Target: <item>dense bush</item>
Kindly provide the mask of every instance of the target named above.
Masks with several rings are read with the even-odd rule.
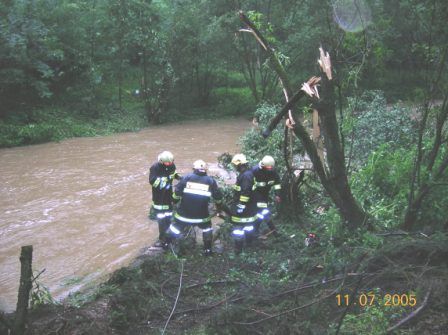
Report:
[[[254,100],[250,91],[248,88],[238,88],[220,87],[212,90],[212,97],[214,104],[214,114],[221,116],[232,115],[247,115],[254,111]]]
[[[135,131],[147,125],[147,120],[142,109],[137,106],[126,111],[118,111],[106,113],[97,118],[86,117],[82,112],[72,112],[70,115],[67,110],[51,109],[41,109],[30,113],[26,119],[20,120],[12,120],[0,121],[0,147],[8,147],[48,142],[53,141],[59,141],[66,138],[105,135],[116,132]]]
[[[393,149],[394,145],[390,143],[382,145],[370,155],[365,165],[352,175],[351,182],[352,189],[355,196],[374,219],[381,228],[391,228],[396,227],[402,222],[405,211],[408,205],[408,198],[410,190],[410,182],[415,156],[415,150],[410,150],[405,148]],[[424,202],[421,211],[419,220],[422,226],[428,225],[433,227],[442,224],[446,221],[446,208],[448,208],[448,190],[443,186],[443,182],[438,185],[433,185],[430,193]],[[420,176],[422,182],[429,181],[430,175],[424,168]],[[445,174],[445,183],[448,179],[448,174]],[[429,146],[430,142],[425,144]]]
[[[393,150],[399,148],[410,148],[415,144],[416,126],[412,109],[407,108],[400,104],[388,105],[383,92],[381,91],[366,91],[358,98],[348,98],[348,110],[352,114],[346,119],[344,127],[347,133],[346,137],[349,139],[354,131],[352,155],[353,160],[358,164],[362,164],[366,162],[367,157],[381,145],[386,144]]]
[[[411,174],[413,163],[413,156],[414,152],[403,149],[392,150],[391,145],[384,144],[370,155],[365,166],[352,175],[351,182],[352,189],[355,196],[374,219],[384,228],[389,228],[394,227],[401,223],[402,218],[407,205],[407,198],[409,190],[409,179]]]

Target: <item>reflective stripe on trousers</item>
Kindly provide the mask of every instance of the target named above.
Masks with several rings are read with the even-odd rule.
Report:
[[[172,212],[161,212],[163,213],[158,213],[157,215],[157,219],[163,219],[167,217],[171,217],[172,216]]]
[[[152,206],[154,209],[159,210],[167,210],[171,207],[168,205],[157,205],[153,203]]]
[[[206,223],[210,221],[212,219],[209,217],[202,219],[193,219],[187,218],[182,216],[177,213],[175,213],[174,217],[178,220],[187,223]]]
[[[242,218],[240,217],[235,216],[231,216],[231,221],[235,223],[250,223],[254,222],[257,218],[256,214],[255,216]]]

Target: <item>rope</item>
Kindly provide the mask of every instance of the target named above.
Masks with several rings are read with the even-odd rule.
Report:
[[[171,318],[174,313],[180,294],[182,286],[182,282],[184,269],[184,260],[182,260],[181,263],[181,272],[179,282],[179,286],[175,302],[172,310],[170,314],[168,319],[167,319],[166,323],[162,332],[162,335],[164,335],[167,327],[169,323]]]

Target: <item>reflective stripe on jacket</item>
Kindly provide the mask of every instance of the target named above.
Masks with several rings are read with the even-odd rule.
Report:
[[[176,174],[176,166],[173,164],[169,166],[166,166],[156,161],[150,168],[149,177],[149,182],[152,187],[152,192],[153,208],[158,209],[154,206],[169,206],[169,208],[172,208],[172,185],[173,179]]]
[[[181,198],[177,213],[177,218],[181,221],[194,220],[189,223],[201,223],[197,220],[202,220],[201,222],[210,221],[210,217],[208,205],[213,198],[218,203],[222,200],[222,194],[215,180],[211,177],[202,172],[195,172],[187,175],[181,179],[177,185],[173,196],[176,200]]]
[[[256,206],[255,200],[253,196],[254,179],[254,175],[250,169],[246,169],[239,174],[237,178],[236,183],[234,187],[235,192],[234,195],[234,203],[235,207],[233,211],[232,222],[239,222],[235,219],[234,221],[233,217],[238,218],[251,218],[255,216],[257,211]],[[240,211],[240,213],[237,212]]]
[[[255,179],[254,186],[254,195],[258,203],[259,202],[269,202],[269,192],[272,187],[275,191],[276,195],[279,195],[281,187],[281,183],[280,178],[278,174],[275,170],[266,170],[262,168],[258,164],[251,169]]]

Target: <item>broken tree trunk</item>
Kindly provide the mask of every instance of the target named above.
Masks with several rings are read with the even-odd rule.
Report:
[[[315,109],[313,109],[312,121],[313,129],[312,131],[313,141],[317,148],[318,152],[318,154],[322,162],[324,162],[324,156],[323,143],[322,141],[320,128],[318,111]]]
[[[321,123],[321,130],[325,139],[326,157],[328,166],[327,179],[325,182],[329,184],[326,188],[327,190],[331,189],[330,194],[334,193],[332,197],[342,216],[351,229],[361,225],[367,219],[367,215],[354,198],[351,191],[345,166],[345,157],[340,138],[338,125],[336,116],[335,93],[331,72],[331,65],[328,53],[325,55],[323,49],[320,48],[321,57],[319,61],[323,74],[321,84],[321,97],[316,104],[318,110]]]
[[[290,125],[295,134],[301,141],[323,186],[337,207],[343,219],[351,229],[361,226],[367,220],[367,215],[354,198],[351,192],[345,167],[345,159],[339,135],[335,106],[335,97],[330,56],[320,48],[320,57],[318,61],[325,78],[323,85],[324,99],[320,99],[316,86],[320,79],[314,77],[304,84],[299,92],[292,96],[292,88],[286,72],[275,53],[261,33],[245,14],[240,10],[239,15],[241,20],[248,28],[239,31],[251,32],[268,55],[270,63],[277,74],[282,84],[286,98],[286,104],[278,114],[272,119],[268,128],[262,132],[266,138],[289,111]],[[298,112],[299,119],[297,123],[292,120],[291,110],[304,93],[308,94],[311,98],[318,98],[317,108],[321,121],[321,130],[325,139],[325,147],[327,151],[328,172],[319,154],[318,149],[303,124],[302,113]]]
[[[29,246],[22,246],[21,251],[20,259],[21,265],[20,284],[18,294],[18,299],[17,303],[15,319],[13,329],[11,335],[19,335],[23,334],[25,330],[28,308],[30,291],[32,287],[32,256],[33,248],[30,244]]]

